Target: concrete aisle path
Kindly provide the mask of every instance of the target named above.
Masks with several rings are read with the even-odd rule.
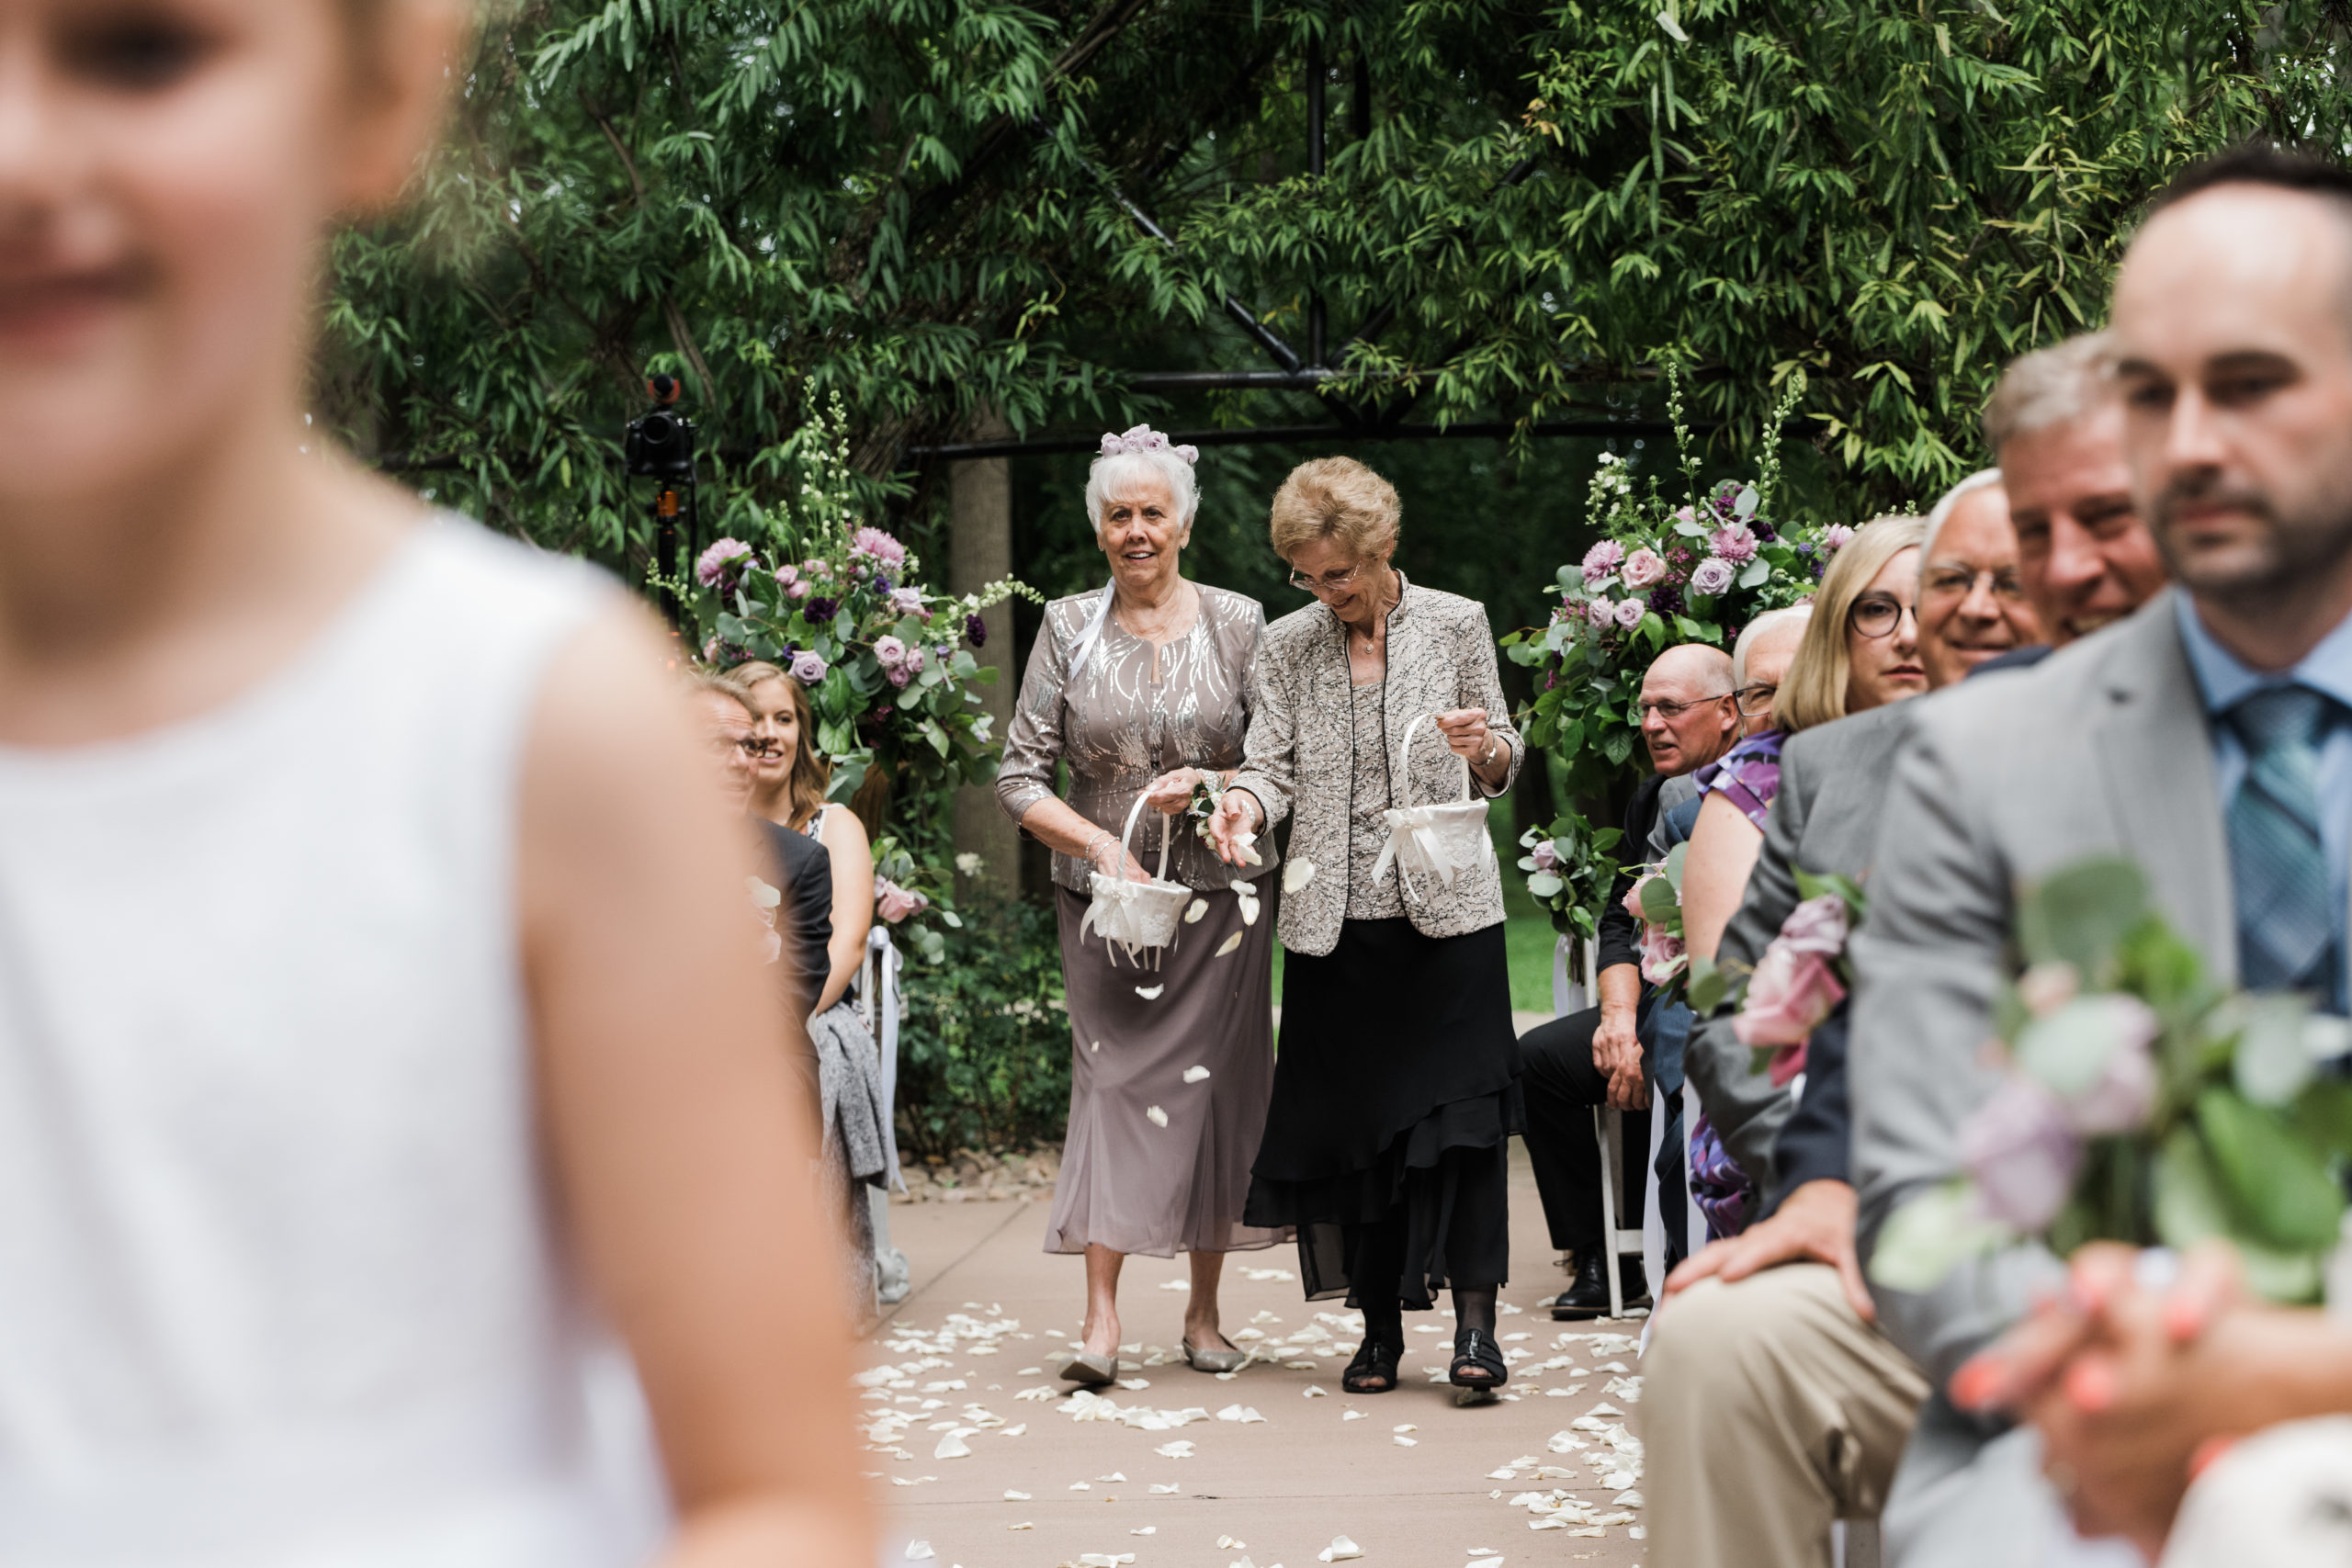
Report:
[[[909,1550],[944,1568],[1095,1568],[1130,1561],[1135,1568],[1315,1568],[1337,1535],[1355,1541],[1368,1568],[1470,1568],[1474,1565],[1640,1562],[1638,1461],[1590,1427],[1619,1427],[1639,1396],[1601,1362],[1640,1371],[1630,1339],[1558,1339],[1564,1332],[1638,1336],[1640,1323],[1555,1324],[1537,1303],[1562,1288],[1522,1149],[1513,1143],[1513,1273],[1499,1329],[1514,1357],[1510,1400],[1465,1409],[1423,1372],[1451,1359],[1452,1318],[1408,1314],[1403,1387],[1385,1396],[1344,1396],[1339,1378],[1361,1335],[1340,1302],[1302,1302],[1292,1247],[1232,1255],[1223,1301],[1227,1334],[1278,1358],[1221,1381],[1170,1359],[1181,1331],[1184,1259],[1130,1258],[1122,1283],[1123,1375],[1148,1385],[1105,1391],[1119,1409],[1209,1414],[1160,1430],[1067,1413],[1069,1388],[1055,1376],[1080,1328],[1082,1261],[1040,1252],[1048,1203],[1006,1201],[895,1205],[893,1236],[912,1259],[915,1291],[877,1329],[869,1347],[867,1462],[889,1515],[892,1563]],[[1530,1529],[1541,1515],[1513,1498],[1555,1492],[1575,1504],[1552,1529]],[[1238,1404],[1262,1421],[1216,1420],[1215,1413]],[[1273,1351],[1265,1342],[1304,1332],[1309,1339]],[[1553,1452],[1555,1433],[1585,1446]],[[1602,1406],[1584,1431],[1571,1423]],[[1159,1451],[1189,1444],[1189,1458]]]

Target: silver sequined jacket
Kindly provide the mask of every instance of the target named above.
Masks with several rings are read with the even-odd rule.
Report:
[[[1342,624],[1319,603],[1275,621],[1266,630],[1258,665],[1259,705],[1250,726],[1244,761],[1234,786],[1250,789],[1266,807],[1269,825],[1296,814],[1287,853],[1317,868],[1303,886],[1285,886],[1277,931],[1285,949],[1313,955],[1328,954],[1338,943],[1346,908],[1352,765],[1351,680]],[[1403,596],[1388,616],[1383,716],[1388,746],[1395,747],[1415,717],[1468,706],[1486,709],[1489,729],[1510,749],[1510,767],[1498,795],[1509,791],[1525,752],[1500,687],[1495,642],[1482,605],[1459,596],[1410,584],[1399,572]],[[1452,891],[1436,887],[1428,902],[1408,901],[1408,916],[1417,930],[1433,938],[1466,934],[1506,919],[1498,865],[1464,874]],[[1432,724],[1414,733],[1409,764],[1411,801],[1422,804],[1460,798],[1460,766]]]
[[[1160,649],[1126,632],[1110,616],[1077,680],[1068,674],[1074,648],[1100,598],[1099,590],[1048,604],[1009,728],[996,788],[1002,809],[1017,823],[1038,800],[1056,794],[1056,763],[1066,761],[1069,771],[1069,805],[1095,825],[1117,835],[1136,797],[1152,778],[1182,766],[1221,771],[1238,767],[1259,696],[1251,674],[1266,624],[1259,603],[1244,595],[1198,583],[1201,608],[1192,630]],[[1174,822],[1169,878],[1198,889],[1224,889],[1237,876],[1182,817]],[[1148,870],[1157,870],[1161,816],[1146,807],[1130,847]],[[1089,890],[1089,867],[1076,856],[1055,854],[1053,880],[1078,892]],[[1269,868],[1274,863],[1270,839],[1262,849]]]

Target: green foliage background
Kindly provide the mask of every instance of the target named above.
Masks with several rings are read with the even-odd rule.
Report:
[[[314,402],[358,452],[496,526],[643,578],[651,530],[619,474],[618,436],[651,370],[681,373],[705,442],[704,538],[787,498],[786,446],[833,393],[847,407],[861,504],[929,556],[944,560],[945,468],[913,451],[989,428],[1090,435],[1148,417],[1163,427],[1327,424],[1341,438],[1210,449],[1197,573],[1293,609],[1261,534],[1265,499],[1294,459],[1348,449],[1389,471],[1408,502],[1404,565],[1419,581],[1482,598],[1498,632],[1544,620],[1552,572],[1585,547],[1577,514],[1596,442],[1536,438],[1543,421],[1657,418],[1661,355],[1690,367],[1693,419],[1717,426],[1705,479],[1756,468],[1747,442],[1792,374],[1808,383],[1788,457],[1790,518],[1849,522],[1932,495],[1979,460],[1973,418],[2006,356],[2095,323],[2137,205],[2191,157],[2256,133],[2339,151],[2347,144],[2342,0],[509,0],[484,27],[462,79],[457,125],[410,211],[343,235],[334,251]],[[1018,464],[1015,572],[1054,593],[1101,581],[1076,502],[1083,457]],[[1143,393],[1136,370],[1270,367],[1227,306],[1307,352],[1319,295],[1336,378],[1313,390]],[[1510,441],[1371,443],[1401,423],[1502,424]],[[1320,178],[1306,165],[1308,62],[1321,63],[1330,155]],[[1518,825],[1551,819],[1563,802],[1532,769]]]

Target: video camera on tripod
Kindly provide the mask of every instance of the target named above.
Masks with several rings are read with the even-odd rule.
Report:
[[[654,407],[627,425],[624,445],[625,472],[628,479],[650,478],[658,482],[650,511],[655,525],[655,559],[665,579],[686,570],[680,549],[682,536],[689,550],[698,536],[694,423],[673,411],[683,388],[678,377],[657,373],[646,382]],[[661,595],[663,611],[674,626],[683,610],[673,591],[664,586]]]

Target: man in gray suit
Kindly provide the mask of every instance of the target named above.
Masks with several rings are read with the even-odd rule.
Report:
[[[1880,1331],[1857,1257],[1843,1016],[1815,1032],[1801,1098],[1758,1073],[1731,1029],[1737,994],[1691,1040],[1686,1068],[1729,1153],[1765,1189],[1765,1215],[1738,1237],[1711,1245],[1670,1277],[1646,1355],[1652,1561],[1657,1567],[1827,1562],[1830,1521],[1877,1514],[1928,1384],[1905,1353]],[[1887,787],[1914,717],[1933,697],[1883,707],[1791,738],[1759,858],[1717,957],[1738,972],[1753,965],[1801,897],[1794,872],[1868,876]],[[2010,491],[2059,513],[2069,561],[2112,548],[2121,526],[2101,512],[2087,541],[2071,513],[2085,479],[2104,484],[2109,457],[2120,458],[2112,387],[2094,344],[2078,339],[2013,361],[1985,413],[1986,434]],[[2105,605],[2134,575],[2067,565],[2067,592]],[[1965,565],[1989,573],[2017,563],[2015,541]],[[1931,676],[1965,667],[1961,660],[1927,657]],[[2053,641],[2075,641],[2070,618],[2052,617]]]
[[[2060,651],[2036,669],[1969,682],[1916,713],[1882,821],[1869,920],[1853,943],[1859,982],[1852,1025],[1855,1161],[1864,1257],[1888,1216],[1906,1200],[1960,1173],[1959,1129],[1995,1081],[1984,1059],[1995,994],[2010,961],[2015,889],[2089,855],[2124,853],[2142,864],[2156,905],[2225,981],[2309,992],[2343,1011],[2352,819],[2352,179],[2332,166],[2253,149],[2194,169],[2159,200],[2119,273],[2111,329],[2133,493],[2178,584],[2124,622]],[[2059,1269],[2045,1250],[2022,1247],[1976,1260],[1922,1295],[1878,1290],[1881,1324],[1936,1384],[1885,1510],[1890,1560],[1902,1567],[2094,1560],[2065,1527],[2061,1495],[2041,1477],[2038,1436],[1962,1416],[1943,1393],[1960,1363],[2018,1316]]]

